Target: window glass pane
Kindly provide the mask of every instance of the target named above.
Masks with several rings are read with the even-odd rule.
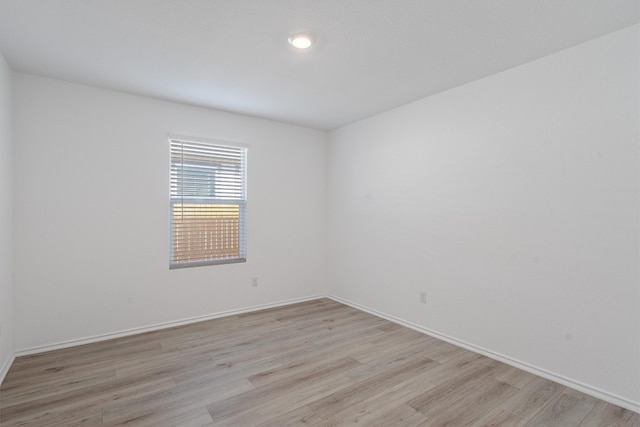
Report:
[[[170,248],[170,264],[172,268],[188,266],[241,261],[245,261],[246,175],[246,148],[221,145],[204,142],[170,138],[171,154],[170,188],[171,202],[170,221],[171,225]]]

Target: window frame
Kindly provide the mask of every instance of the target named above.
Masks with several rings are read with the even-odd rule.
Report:
[[[169,191],[169,269],[176,269],[192,267],[238,263],[246,262],[246,252],[247,244],[246,240],[247,206],[247,171],[248,145],[240,143],[214,139],[191,137],[172,134],[168,134],[169,150],[169,172],[170,176]],[[176,250],[174,217],[176,214],[175,205],[181,205],[180,209],[183,214],[189,204],[194,210],[202,209],[206,210],[208,206],[217,213],[225,211],[221,207],[225,205],[237,206],[238,212],[237,239],[238,257],[207,257],[203,259],[191,261],[175,261],[175,248]],[[211,152],[230,150],[239,152],[240,163],[238,176],[241,181],[240,198],[208,197],[193,195],[185,195],[183,191],[178,190],[180,181],[179,173],[174,171],[175,158],[173,144],[193,144],[213,147]],[[220,170],[220,165],[212,162],[208,164],[189,164],[192,176],[195,169],[203,169]],[[217,176],[213,175],[207,185],[216,187]],[[184,154],[184,145],[180,148]],[[210,215],[209,220],[214,220]],[[182,181],[183,186],[186,181]]]

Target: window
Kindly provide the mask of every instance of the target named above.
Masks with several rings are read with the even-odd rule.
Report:
[[[221,143],[175,137],[170,137],[170,268],[175,268],[235,262],[242,262],[246,260],[246,170],[247,148],[228,145]]]

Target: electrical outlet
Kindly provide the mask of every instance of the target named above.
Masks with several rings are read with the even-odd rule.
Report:
[[[421,291],[419,297],[420,299],[420,303],[426,304],[427,299],[427,295],[425,291]]]
[[[258,285],[258,277],[256,276],[257,277],[252,277],[251,280],[251,286],[253,287],[257,287]]]

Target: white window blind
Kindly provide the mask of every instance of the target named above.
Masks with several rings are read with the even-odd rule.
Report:
[[[170,222],[170,268],[174,268],[246,261],[246,170],[247,148],[195,140],[170,137],[170,197],[171,201]]]

